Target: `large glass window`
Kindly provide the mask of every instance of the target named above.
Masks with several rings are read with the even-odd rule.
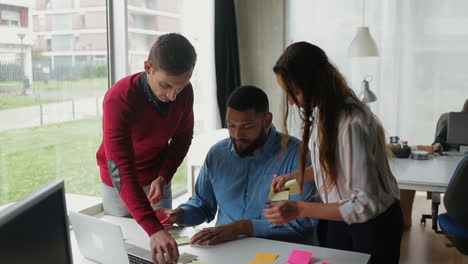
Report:
[[[101,112],[102,98],[108,88],[107,71],[106,21],[105,0],[93,0],[93,5],[103,7],[101,12],[93,11],[93,28],[96,33],[83,35],[80,29],[72,29],[72,17],[83,17],[88,14],[88,10],[75,8],[72,3],[81,1],[63,0],[38,1],[18,1],[11,10],[22,8],[27,11],[25,17],[32,17],[31,22],[26,28],[9,25],[0,27],[0,34],[2,38],[0,62],[0,205],[14,201],[55,179],[65,179],[66,193],[100,196],[100,178],[95,155],[102,138]],[[11,20],[18,16],[11,13],[1,13]],[[81,27],[85,30],[88,23],[81,23]],[[66,13],[60,13],[63,8],[67,8]],[[65,36],[61,30],[69,30]],[[22,2],[26,6],[18,7]]]
[[[163,1],[153,0],[130,0],[127,2],[128,8],[128,37],[130,73],[143,71],[143,62],[147,59],[150,48],[158,37],[162,34],[173,32],[181,33],[189,39],[194,46],[198,54],[198,60],[191,80],[194,90],[195,136],[216,128],[216,115],[210,116],[205,113],[213,113],[212,106],[216,104],[214,89],[214,60],[213,45],[214,41],[212,16],[208,15],[213,9],[214,0],[201,0],[196,2],[189,0],[167,0]],[[174,176],[172,184],[174,190],[185,188],[187,184],[186,163],[185,160]]]
[[[36,0],[22,8],[26,11],[24,18],[32,17],[29,24],[20,16],[20,22],[25,28],[12,25],[0,27],[0,36],[9,43],[0,45],[0,149],[0,205],[14,201],[54,179],[65,179],[66,192],[100,197],[100,178],[95,154],[102,140],[102,99],[108,88],[107,63],[106,0]],[[128,24],[128,47],[114,56],[128,56],[127,74],[142,71],[144,62],[152,45],[159,35],[170,32],[178,32],[184,34],[196,48],[198,55],[197,65],[191,81],[194,88],[195,136],[213,129],[217,126],[215,98],[213,20],[209,14],[213,14],[213,0],[129,0],[127,4]],[[185,161],[174,176],[173,189],[179,190],[187,185]],[[120,32],[124,32],[125,28],[116,28]]]

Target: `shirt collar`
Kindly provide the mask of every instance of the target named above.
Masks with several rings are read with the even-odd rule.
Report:
[[[144,72],[141,76],[141,83],[146,98],[155,109],[157,112],[163,116],[166,116],[169,108],[170,102],[163,102],[158,99],[154,94],[151,89],[150,86],[147,81],[147,74],[148,73]]]

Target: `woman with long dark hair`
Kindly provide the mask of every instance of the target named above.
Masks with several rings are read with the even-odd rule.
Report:
[[[299,201],[282,201],[271,204],[263,213],[272,223],[280,225],[301,217],[311,217],[327,220],[325,247],[361,252],[371,254],[371,263],[398,263],[399,259],[402,230],[402,216],[399,201],[399,189],[389,166],[384,131],[379,121],[366,104],[359,100],[342,75],[330,61],[324,51],[315,45],[305,42],[298,42],[289,46],[280,57],[273,69],[280,85],[286,93],[289,103],[299,108],[303,125],[302,145],[300,151],[300,170],[294,173],[276,177],[272,183],[272,189],[279,191],[287,180],[295,179],[302,185],[308,182],[315,182],[323,203],[318,203]],[[305,160],[310,153],[313,166],[305,168]],[[287,103],[284,120],[286,124],[289,109]]]

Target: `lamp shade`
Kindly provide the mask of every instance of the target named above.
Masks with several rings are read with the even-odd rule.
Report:
[[[368,27],[359,27],[357,31],[356,35],[352,41],[348,49],[348,55],[354,57],[379,56],[377,45],[371,35]]]

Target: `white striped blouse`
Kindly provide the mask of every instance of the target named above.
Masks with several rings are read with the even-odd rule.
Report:
[[[339,119],[337,154],[339,158],[337,172],[337,185],[327,192],[322,189],[326,176],[322,172],[319,160],[319,143],[317,130],[318,120],[318,111],[315,111],[315,118],[309,145],[315,182],[324,203],[340,203],[339,211],[347,224],[366,222],[384,212],[399,196],[399,189],[389,166],[384,146],[377,141],[377,128],[358,107],[353,107],[351,114],[342,113]]]

